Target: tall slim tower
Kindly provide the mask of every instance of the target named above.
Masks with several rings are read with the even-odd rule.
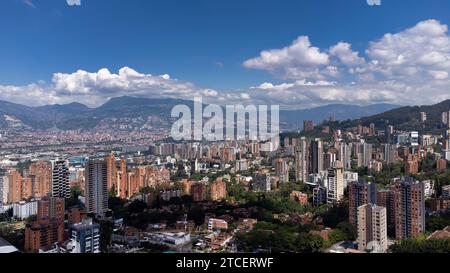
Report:
[[[396,239],[401,240],[417,236],[424,232],[425,228],[425,207],[424,186],[422,182],[416,181],[411,177],[406,177],[395,181],[394,200]]]
[[[22,199],[23,187],[21,174],[17,170],[13,170],[9,172],[8,177],[8,184],[9,182],[8,190],[9,188],[8,195],[8,203],[16,203],[21,201]]]
[[[117,180],[120,185],[118,187],[118,196],[121,198],[126,198],[128,194],[128,187],[127,183],[128,179],[126,161],[123,157],[120,161],[119,166],[119,171],[117,176]]]
[[[108,165],[107,161],[98,159],[99,160],[89,160],[86,165],[85,170],[85,183],[86,208],[88,213],[94,213],[103,216],[108,208]]]
[[[310,173],[315,174],[320,172],[323,171],[323,165],[324,167],[323,160],[323,141],[320,139],[316,139],[311,143],[310,160]]]
[[[309,168],[308,164],[309,162],[308,158],[309,160],[308,154],[309,156],[309,150],[308,143],[306,139],[307,138],[301,138],[298,143],[298,145],[295,149],[295,166],[296,180],[299,181],[306,182],[308,181],[309,171],[308,173]]]
[[[114,155],[110,155],[105,158],[105,159],[107,166],[107,184],[108,190],[113,188],[117,189],[117,173],[116,160]]]
[[[68,161],[66,160],[56,160],[52,161],[52,195],[53,197],[70,198],[69,172]]]
[[[362,150],[363,158],[363,166],[365,167],[369,167],[370,163],[370,162],[372,159],[372,152],[373,154],[372,144],[365,143],[362,145],[363,151]]]
[[[328,176],[327,198],[327,203],[337,203],[341,201],[344,197],[344,184],[343,169],[339,167],[334,167],[328,170]]]

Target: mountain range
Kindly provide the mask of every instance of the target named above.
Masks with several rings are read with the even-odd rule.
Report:
[[[0,127],[10,126],[12,124],[22,124],[37,129],[47,129],[51,128],[68,129],[89,129],[97,127],[108,122],[127,122],[131,119],[153,120],[162,126],[170,125],[170,114],[171,110],[175,105],[184,104],[193,107],[193,102],[184,100],[174,99],[157,99],[130,97],[122,97],[112,98],[102,105],[96,108],[91,108],[79,103],[73,103],[62,105],[50,105],[35,107],[26,106],[5,101],[0,101]],[[399,106],[390,104],[377,104],[365,106],[350,105],[344,104],[333,104],[304,110],[280,110],[280,121],[283,127],[301,129],[303,125],[303,120],[312,120],[317,124],[332,117],[338,120],[358,119],[383,113],[394,113]]]

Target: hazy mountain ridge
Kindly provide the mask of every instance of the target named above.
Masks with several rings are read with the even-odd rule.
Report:
[[[156,118],[161,120],[164,125],[170,118],[171,109],[176,105],[183,104],[193,107],[193,102],[179,99],[157,99],[130,97],[118,97],[111,99],[102,105],[96,108],[91,108],[79,103],[73,103],[62,105],[49,105],[37,107],[32,107],[8,102],[4,101],[0,101],[0,126],[7,126],[7,122],[4,115],[10,116],[18,119],[26,125],[36,129],[46,129],[54,127],[61,129],[87,129],[94,128],[106,120],[117,120],[131,118],[146,119],[150,117]],[[397,107],[396,105],[386,104],[377,104],[365,106],[361,106],[341,104],[332,104],[311,109],[280,111],[280,121],[285,127],[298,128],[302,128],[303,120],[312,120],[317,124],[334,116],[338,120],[356,119],[381,113]]]

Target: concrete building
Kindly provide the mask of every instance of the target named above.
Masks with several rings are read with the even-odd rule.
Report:
[[[18,203],[14,203],[12,206],[13,210],[13,217],[17,218],[18,219],[23,220],[29,217],[37,214],[37,202],[38,201],[34,200],[28,202],[22,201]]]
[[[327,201],[327,190],[326,188],[322,186],[319,186],[313,189],[313,206],[318,207],[316,206],[320,206],[326,203]]]
[[[55,197],[68,198],[70,197],[69,174],[68,161],[64,160],[56,160],[52,162],[52,195]]]
[[[446,185],[448,186],[443,186],[442,189],[442,196],[443,198],[447,198],[450,199],[450,185]]]
[[[309,173],[319,173],[324,170],[323,169],[324,164],[323,162],[324,158],[323,153],[323,141],[320,139],[315,139],[315,140],[311,142],[310,155]]]
[[[223,181],[218,179],[219,180],[217,180],[211,184],[210,190],[211,196],[211,200],[216,201],[218,201],[226,198],[227,194],[226,182]]]
[[[394,201],[395,217],[396,239],[401,240],[417,236],[421,234],[425,231],[425,207],[424,186],[422,182],[413,180],[410,176],[395,181]]]
[[[191,194],[194,202],[200,202],[205,200],[205,184],[201,182],[197,182],[193,184],[192,183],[190,190],[191,190]]]
[[[213,232],[211,231],[220,230],[225,230],[225,232],[228,228],[228,224],[225,220],[212,218],[209,218],[208,223],[208,231]]]
[[[341,201],[344,197],[344,188],[343,169],[341,168],[332,168],[328,170],[328,175],[327,198],[327,202],[330,203],[337,203]]]
[[[50,248],[56,243],[62,243],[64,239],[64,223],[59,223],[54,221],[47,220],[43,221],[35,221],[26,225],[25,230],[25,243],[24,248],[26,253],[39,253],[43,249]]]
[[[309,147],[308,142],[305,138],[301,138],[298,143],[298,146],[295,147],[295,166],[296,180],[299,181],[306,182],[308,181],[309,171],[308,173],[309,167],[308,168],[309,160]]]
[[[109,178],[108,169],[108,161],[102,160],[89,160],[86,165],[85,170],[85,182],[86,184],[85,189],[86,205],[87,213],[93,213],[98,215],[103,216],[108,209],[108,176]]]
[[[65,219],[65,202],[64,198],[62,198],[49,196],[37,201],[37,221],[52,220],[61,223],[63,223]]]
[[[86,218],[80,223],[73,225],[71,229],[71,239],[73,247],[72,253],[100,253],[100,225],[93,223],[92,219]]]
[[[357,230],[358,228],[358,249],[361,251],[369,251],[378,253],[382,253],[386,252],[388,248],[387,227],[387,221],[386,208],[382,207],[372,204],[366,204],[359,207],[357,215],[358,221]]]
[[[358,215],[358,208],[366,204],[376,204],[377,200],[377,188],[375,183],[371,183],[364,180],[360,180],[356,182],[351,182],[348,187],[349,197],[349,222],[357,227]]]

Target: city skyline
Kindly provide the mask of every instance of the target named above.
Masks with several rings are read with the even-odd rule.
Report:
[[[0,2],[0,35],[5,38],[0,45],[0,253],[69,254],[81,253],[126,254],[143,254],[168,268],[213,270],[218,269],[276,269],[280,264],[298,266],[298,257],[307,253],[367,254],[450,253],[450,35],[450,2],[444,1],[332,0],[245,0],[166,0],[5,0]],[[332,262],[331,254],[328,262],[334,269],[347,268],[351,262]]]

